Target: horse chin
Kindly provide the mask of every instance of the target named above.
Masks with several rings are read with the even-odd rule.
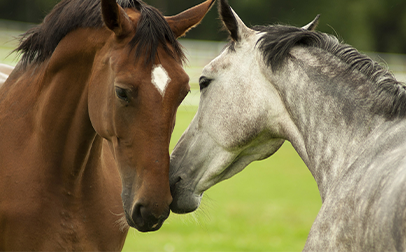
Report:
[[[193,192],[192,194],[182,195],[173,194],[173,200],[170,206],[171,211],[178,214],[185,214],[193,212],[199,208],[203,193],[200,195],[195,195]]]
[[[169,214],[164,217],[162,217],[158,219],[150,220],[143,220],[140,222],[139,220],[138,222],[134,221],[125,211],[126,220],[129,226],[130,226],[136,229],[141,232],[151,232],[159,230],[162,226],[165,220],[168,218]]]
[[[153,225],[149,226],[144,226],[138,227],[134,226],[133,228],[135,228],[139,231],[144,233],[158,231],[162,226],[164,222],[165,221],[161,221]]]

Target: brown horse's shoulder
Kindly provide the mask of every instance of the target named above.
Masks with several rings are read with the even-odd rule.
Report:
[[[85,193],[76,194],[63,189],[48,191],[28,185],[29,190],[21,190],[21,195],[0,196],[0,224],[1,228],[0,237],[0,251],[12,249],[24,251],[28,248],[32,250],[45,251],[57,251],[61,250],[74,251],[121,251],[128,231],[128,226],[123,226],[123,212],[118,190],[109,194],[100,194],[97,200],[93,197],[88,199],[86,195],[93,188],[88,188]],[[94,190],[101,192],[108,190],[103,190],[94,185]]]

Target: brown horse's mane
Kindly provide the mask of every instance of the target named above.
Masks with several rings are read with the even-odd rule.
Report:
[[[23,55],[21,60],[23,64],[34,63],[41,63],[50,58],[60,41],[70,32],[80,27],[87,28],[99,28],[104,25],[101,14],[101,9],[100,0],[61,0],[45,18],[43,23],[29,30],[21,37],[19,47],[14,50]],[[157,55],[158,46],[161,45],[167,53],[173,57],[177,56],[180,60],[184,61],[185,57],[180,45],[165,19],[157,9],[138,0],[117,0],[117,3],[123,8],[134,8],[141,12],[141,17],[135,35],[130,43],[131,49],[136,48],[135,53],[135,57],[144,57],[146,65],[153,62]],[[168,44],[173,47],[173,52],[168,46]]]

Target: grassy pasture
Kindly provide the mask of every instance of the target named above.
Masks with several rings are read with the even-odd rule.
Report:
[[[161,229],[157,232],[143,234],[131,228],[123,251],[160,251],[165,252],[188,251],[302,251],[307,235],[321,205],[317,187],[312,176],[288,142],[281,149],[269,159],[251,164],[241,173],[232,178],[217,185],[206,192],[201,207],[196,213],[185,215],[172,214]],[[184,105],[180,107],[177,117],[177,122],[171,143],[171,150],[192,119],[197,109],[199,90],[193,90]],[[18,41],[12,39],[22,32],[0,28],[0,62],[13,65],[17,63],[15,54],[7,57],[15,47]],[[196,59],[194,50],[190,49],[187,53],[189,57],[187,71],[191,76],[192,87],[196,87],[197,77],[201,69],[214,55],[205,56],[204,60]],[[186,49],[192,48],[186,43]]]

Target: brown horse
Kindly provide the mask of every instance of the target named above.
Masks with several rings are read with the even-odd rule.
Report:
[[[141,231],[157,231],[169,214],[169,205],[172,200],[169,187],[168,173],[169,167],[169,143],[175,121],[175,116],[178,106],[189,91],[188,77],[182,67],[183,53],[176,39],[200,22],[215,0],[210,0],[172,17],[164,17],[154,8],[137,0],[95,0],[62,0],[45,19],[43,23],[27,32],[22,38],[17,51],[21,52],[22,59],[0,90],[0,250],[45,250],[49,251],[98,250],[121,250],[128,230],[125,222]]]

